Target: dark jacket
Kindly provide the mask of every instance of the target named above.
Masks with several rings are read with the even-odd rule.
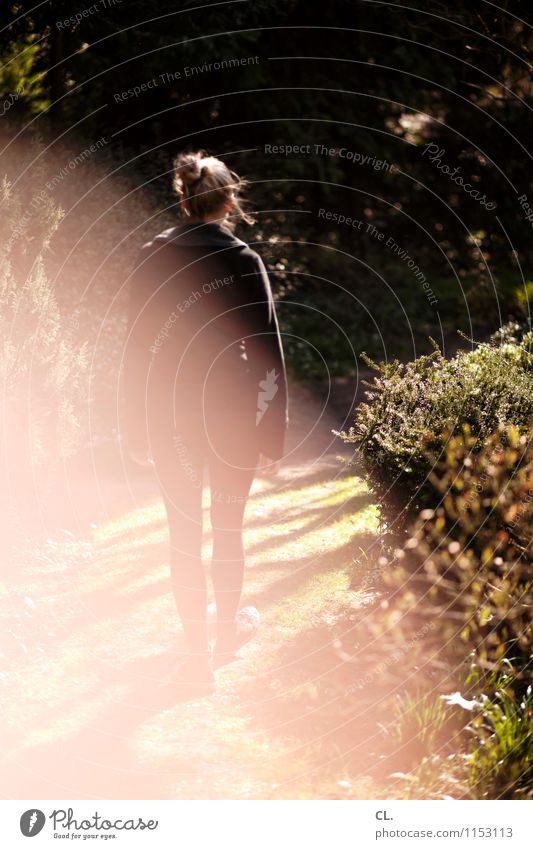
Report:
[[[156,434],[164,434],[195,386],[217,405],[221,416],[238,394],[253,395],[257,444],[264,454],[274,459],[281,458],[288,419],[286,372],[274,302],[265,266],[258,254],[224,227],[211,223],[181,225],[161,233],[141,249],[131,276],[127,340],[124,355],[124,376],[127,439],[131,450],[145,450]]]

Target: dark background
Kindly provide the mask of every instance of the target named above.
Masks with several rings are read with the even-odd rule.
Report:
[[[146,182],[162,205],[173,205],[169,175],[172,157],[179,149],[200,147],[221,156],[251,182],[249,194],[258,224],[241,235],[261,246],[280,300],[280,318],[287,336],[289,361],[300,374],[318,377],[355,373],[355,355],[364,350],[374,356],[407,358],[428,348],[430,335],[449,353],[459,344],[458,330],[480,340],[509,320],[528,322],[531,284],[531,227],[517,198],[525,193],[531,202],[528,142],[531,136],[531,30],[527,22],[528,3],[448,2],[310,2],[269,0],[215,3],[203,8],[195,3],[106,1],[94,4],[59,2],[4,4],[0,13],[4,56],[12,59],[0,79],[5,98],[17,88],[17,75],[25,77],[25,90],[9,110],[8,120],[78,146],[107,137],[106,156],[138,185]],[[314,151],[315,144],[391,162],[393,172]],[[384,238],[318,217],[320,207],[375,225]],[[438,163],[458,172],[495,207],[489,211],[444,174]],[[206,69],[186,77],[184,68],[246,57],[259,57],[253,63],[226,69]],[[274,155],[265,152],[265,145],[311,145],[311,154]],[[411,257],[434,294],[432,303],[407,263]],[[117,102],[115,96],[156,78],[157,85]],[[431,163],[425,146],[433,142],[442,152],[439,162]],[[403,260],[383,244],[390,236],[407,257]]]

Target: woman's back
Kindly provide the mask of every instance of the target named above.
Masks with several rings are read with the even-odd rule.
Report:
[[[138,311],[146,325],[145,332],[150,339],[150,351],[153,356],[153,377],[165,392],[169,380],[181,384],[204,384],[211,373],[219,379],[233,380],[243,376],[248,364],[248,353],[258,354],[252,343],[246,346],[246,338],[253,334],[260,322],[261,307],[269,302],[269,294],[257,278],[259,272],[256,255],[241,241],[224,228],[214,224],[178,226],[159,235],[141,251],[133,285],[138,287]],[[250,363],[256,371],[257,363]]]
[[[181,683],[213,687],[214,679],[207,627],[207,587],[202,562],[202,489],[204,472],[207,467],[210,488],[213,549],[211,572],[217,607],[217,638],[213,650],[217,663],[223,662],[258,629],[259,613],[253,608],[238,609],[244,573],[242,530],[244,510],[258,462],[274,473],[282,454],[287,418],[286,376],[280,335],[268,277],[260,257],[243,242],[235,238],[225,224],[232,209],[240,210],[237,196],[240,180],[221,160],[198,153],[177,158],[175,186],[189,221],[157,236],[141,249],[132,275],[129,325],[125,353],[125,379],[128,441],[132,457],[143,463],[153,462],[169,521],[171,580],[189,651],[179,673]]]
[[[281,456],[287,420],[287,397],[285,368],[273,297],[265,267],[258,254],[220,222],[193,220],[162,232],[141,249],[131,276],[129,331],[125,352],[126,411],[129,440],[134,445],[146,444],[159,433],[169,431],[185,404],[196,407],[201,417],[206,403],[214,416],[230,418],[230,406],[252,412],[259,445],[266,455],[277,458]]]

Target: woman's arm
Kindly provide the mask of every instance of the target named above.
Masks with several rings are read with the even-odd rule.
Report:
[[[251,294],[251,316],[246,343],[249,362],[257,384],[257,406],[256,421],[259,445],[262,453],[271,460],[276,461],[282,457],[285,434],[288,424],[288,395],[285,362],[275,305],[267,272],[262,260],[255,252],[251,252],[252,258],[249,269],[243,276]]]

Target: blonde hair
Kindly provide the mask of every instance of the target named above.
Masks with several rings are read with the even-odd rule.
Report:
[[[223,161],[203,151],[180,153],[174,160],[173,187],[179,198],[186,215],[202,219],[219,209],[228,201],[232,201],[232,213],[248,224],[254,223],[253,219],[244,212],[239,196],[246,183],[234,172],[229,169]]]

